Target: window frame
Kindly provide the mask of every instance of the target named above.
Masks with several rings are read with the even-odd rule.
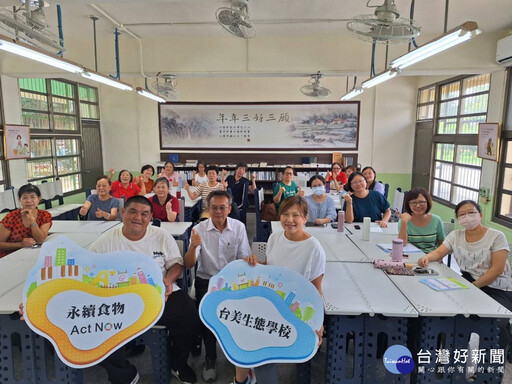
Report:
[[[455,187],[463,188],[478,193],[478,189],[466,186],[456,183],[455,174],[455,167],[460,167],[483,170],[481,165],[464,164],[457,162],[457,147],[463,145],[478,146],[478,133],[466,134],[468,133],[461,133],[439,134],[439,121],[446,119],[456,119],[457,131],[459,131],[461,118],[485,115],[486,119],[488,114],[489,104],[488,100],[485,112],[467,114],[461,115],[462,100],[466,98],[486,94],[490,95],[490,91],[492,84],[492,74],[489,72],[489,90],[468,94],[463,94],[463,86],[464,80],[472,77],[484,75],[484,74],[461,75],[435,83],[420,89],[424,90],[435,84],[434,112],[433,121],[432,149],[431,166],[430,187],[432,199],[437,202],[448,207],[453,208],[457,205],[451,202]],[[454,144],[454,158],[452,162],[448,162],[436,159],[436,148],[437,144]],[[450,181],[435,177],[435,166],[436,162],[448,163],[452,165],[452,176]],[[450,184],[450,200],[446,200],[438,196],[434,195],[434,180]],[[441,87],[457,82],[461,83],[460,84],[458,97],[453,97],[445,99],[441,99]],[[459,100],[456,115],[451,115],[440,117],[440,104],[446,102],[455,100]],[[480,177],[479,186],[481,181],[481,172]],[[422,122],[427,120],[418,120]]]

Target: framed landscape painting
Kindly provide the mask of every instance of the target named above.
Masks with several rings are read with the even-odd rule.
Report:
[[[162,150],[189,149],[218,149],[259,150],[264,149],[285,150],[357,150],[359,135],[359,101],[354,102],[278,103],[271,102],[253,103],[171,103],[159,104],[160,146]]]

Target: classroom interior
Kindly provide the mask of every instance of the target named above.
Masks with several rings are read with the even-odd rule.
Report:
[[[96,67],[92,16],[96,16],[97,71],[107,75],[116,75],[114,27],[119,27],[119,79],[135,87],[145,87],[145,75],[152,79],[159,73],[174,74],[182,102],[295,102],[338,101],[352,86],[370,78],[372,44],[352,37],[345,27],[347,20],[356,15],[373,13],[364,0],[337,1],[333,0],[261,0],[249,2],[251,17],[257,28],[257,35],[250,39],[236,38],[222,29],[215,20],[215,9],[231,4],[226,0],[103,1],[93,4],[85,0],[61,0],[63,31],[66,51],[64,58],[90,68]],[[496,220],[497,204],[502,201],[504,170],[511,161],[506,158],[504,151],[508,131],[512,131],[511,70],[496,63],[496,42],[512,33],[512,0],[469,1],[465,0],[415,2],[414,18],[422,28],[416,42],[421,45],[443,34],[445,18],[448,30],[467,21],[476,21],[482,33],[475,38],[405,69],[395,78],[368,89],[350,101],[360,101],[358,145],[355,150],[323,149],[317,151],[233,150],[161,150],[158,103],[130,91],[122,91],[0,50],[1,119],[3,124],[24,124],[19,79],[61,79],[98,88],[99,116],[102,171],[128,169],[136,176],[144,163],[156,166],[171,153],[178,153],[181,162],[186,159],[223,158],[225,163],[244,161],[245,154],[254,163],[283,164],[284,159],[318,156],[328,163],[333,152],[357,156],[357,163],[375,167],[377,179],[390,185],[388,201],[393,202],[394,190],[398,187],[407,190],[413,187],[418,104],[418,91],[425,87],[463,76],[491,74],[486,121],[500,123],[502,131],[502,145],[497,161],[483,160],[477,187],[488,190],[489,199],[480,198],[485,225],[498,229],[512,242],[512,221]],[[6,186],[20,187],[30,179],[26,159],[6,160],[1,150],[2,190]],[[407,44],[377,46],[375,53],[375,73],[383,72],[389,61],[408,52]],[[322,73],[321,85],[331,90],[331,96],[325,99],[309,98],[299,91],[318,70]],[[82,167],[80,173],[81,188],[64,195],[65,203],[81,203],[85,201],[85,190],[95,185],[85,183],[86,176]],[[58,137],[77,138],[82,149],[87,140],[82,131],[59,133],[51,129],[34,133],[33,138]],[[446,221],[453,219],[453,205],[435,199],[432,211]],[[57,3],[50,0],[46,13],[46,21],[53,33],[57,33]],[[411,1],[395,0],[402,17],[409,17]],[[10,8],[19,6],[18,0],[2,0],[0,4]],[[85,164],[88,159],[80,158],[80,164]],[[434,148],[429,141],[425,146]],[[369,5],[379,5],[376,0]]]

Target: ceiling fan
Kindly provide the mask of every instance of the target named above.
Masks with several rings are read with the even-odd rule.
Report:
[[[413,19],[403,18],[401,17],[394,0],[384,0],[383,4],[379,6],[370,6],[368,5],[371,0],[368,0],[367,7],[372,8],[376,8],[374,14],[365,14],[356,16],[347,23],[347,29],[360,39],[365,41],[386,44],[396,44],[407,43],[416,37],[420,34],[420,27]]]
[[[43,49],[53,53],[61,53],[65,52],[63,45],[63,41],[56,35],[47,30],[48,25],[45,20],[45,15],[44,8],[50,4],[42,0],[32,0],[24,4],[15,11],[11,11],[5,7],[0,7],[0,29],[13,38]]]
[[[323,77],[319,71],[317,74],[312,74],[310,79],[307,84],[301,87],[300,90],[304,95],[311,97],[322,98],[326,98],[330,96],[332,92],[328,89],[320,86],[320,79]]]
[[[249,19],[248,0],[231,0],[231,7],[222,7],[217,9],[216,14],[217,22],[227,31],[233,35],[240,38],[249,39],[256,35],[256,30],[254,24]]]
[[[180,92],[176,89],[176,76],[169,74],[157,74],[156,78],[150,85],[150,89],[156,93],[157,95],[162,97],[168,101],[175,101],[180,100],[181,96]]]

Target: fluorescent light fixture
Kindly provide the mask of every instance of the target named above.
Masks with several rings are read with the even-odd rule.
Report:
[[[136,90],[139,95],[149,98],[156,101],[160,103],[165,103],[166,101],[165,99],[161,97],[143,89],[139,87],[137,87]]]
[[[88,79],[114,87],[123,90],[133,91],[133,88],[131,85],[101,74],[85,68],[82,76]]]
[[[70,72],[75,73],[82,73],[84,69],[82,67],[53,54],[45,52],[37,48],[21,42],[15,42],[13,39],[0,35],[0,49],[26,58]]]
[[[468,40],[481,33],[476,22],[468,21],[446,33],[434,40],[425,44],[414,50],[390,62],[390,68],[402,69],[414,64],[425,59]]]
[[[343,96],[340,100],[343,101],[349,100],[355,97],[364,92],[363,88],[359,87],[354,87],[353,89]]]
[[[395,70],[396,69],[392,69],[385,72],[379,74],[363,82],[362,82],[361,86],[363,89],[370,88],[388,80],[398,75],[399,71]]]

